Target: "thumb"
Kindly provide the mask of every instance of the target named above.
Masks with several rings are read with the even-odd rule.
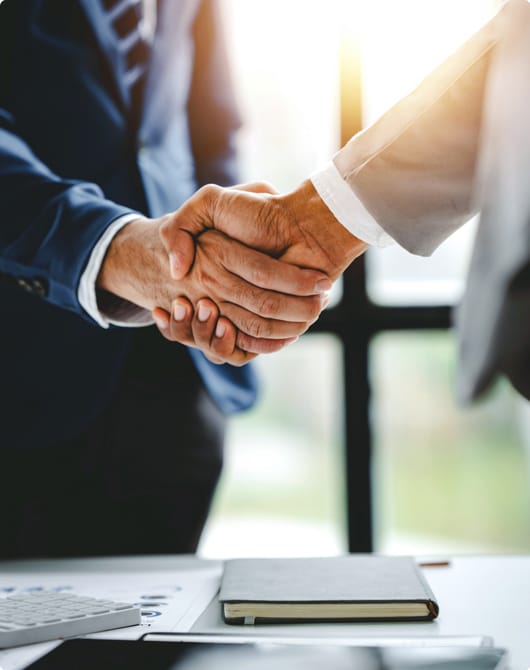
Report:
[[[171,250],[168,250],[169,259],[170,275],[174,280],[181,280],[186,276],[193,266],[195,255],[195,243],[193,237],[188,233],[182,229],[178,229],[174,232],[171,244]]]
[[[195,238],[209,228],[213,228],[212,215],[212,208],[223,189],[213,185],[208,185],[200,189],[175,212],[164,217],[159,228],[159,235],[169,258],[171,277],[176,280],[182,279],[190,270],[193,264],[195,255]]]
[[[162,223],[159,229],[159,234],[163,245],[168,255],[170,275],[174,280],[180,280],[184,278],[190,270],[193,264],[195,255],[195,244],[193,236],[187,231],[180,227],[172,217]]]

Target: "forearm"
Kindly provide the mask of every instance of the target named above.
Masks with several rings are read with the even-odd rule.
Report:
[[[489,72],[490,58],[499,36],[504,16],[501,12],[425,79],[414,92],[399,102],[374,124],[353,138],[333,159],[336,167],[353,193],[384,230],[401,245],[412,253],[427,255],[475,212],[473,190],[481,128],[484,92]]]
[[[38,159],[24,140],[16,134],[9,116],[5,114],[0,121],[0,272],[9,276],[24,278],[40,277],[46,285],[46,292],[42,297],[57,306],[85,316],[77,297],[78,283],[91,251],[99,238],[113,220],[132,211],[105,199],[100,189],[93,184],[65,180],[56,175]]]

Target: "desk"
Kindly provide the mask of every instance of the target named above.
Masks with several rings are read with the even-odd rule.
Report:
[[[221,619],[219,606],[215,599],[203,611],[188,630],[192,633],[217,635],[273,637],[289,637],[339,639],[350,637],[384,637],[393,638],[421,636],[433,637],[442,636],[487,635],[492,636],[496,645],[510,650],[512,670],[527,670],[530,666],[530,556],[452,557],[449,567],[425,568],[425,574],[440,604],[440,616],[435,622],[367,624],[315,624],[273,625],[250,627],[226,625]],[[220,569],[220,563],[187,557],[137,557],[125,558],[61,561],[28,561],[0,563],[0,578],[5,580],[8,576],[25,575],[59,574],[65,578],[71,573],[86,571],[95,574],[120,574],[149,570],[152,575],[173,570],[181,572],[204,569],[210,576],[212,569]],[[0,662],[2,666],[2,656],[7,652],[0,652]]]

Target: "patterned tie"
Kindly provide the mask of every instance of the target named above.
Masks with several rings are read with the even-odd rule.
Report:
[[[120,50],[122,54],[124,70],[124,83],[129,93],[132,112],[135,119],[139,119],[147,73],[150,48],[142,29],[143,11],[143,0],[102,0],[102,4],[108,16],[117,39]]]

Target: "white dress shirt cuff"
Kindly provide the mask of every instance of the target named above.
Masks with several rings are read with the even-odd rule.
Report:
[[[97,300],[96,281],[104,258],[108,248],[114,237],[125,225],[141,216],[135,212],[118,218],[108,227],[95,246],[92,251],[87,265],[81,277],[78,289],[78,299],[81,306],[95,322],[103,328],[107,328],[111,325],[127,327],[139,327],[153,324],[151,312],[125,300],[116,299],[110,301],[103,307],[99,306]]]
[[[395,243],[392,237],[386,233],[376,221],[340,174],[334,162],[330,161],[324,168],[312,174],[310,178],[317,192],[338,221],[346,227],[354,236],[372,246],[385,247]]]

